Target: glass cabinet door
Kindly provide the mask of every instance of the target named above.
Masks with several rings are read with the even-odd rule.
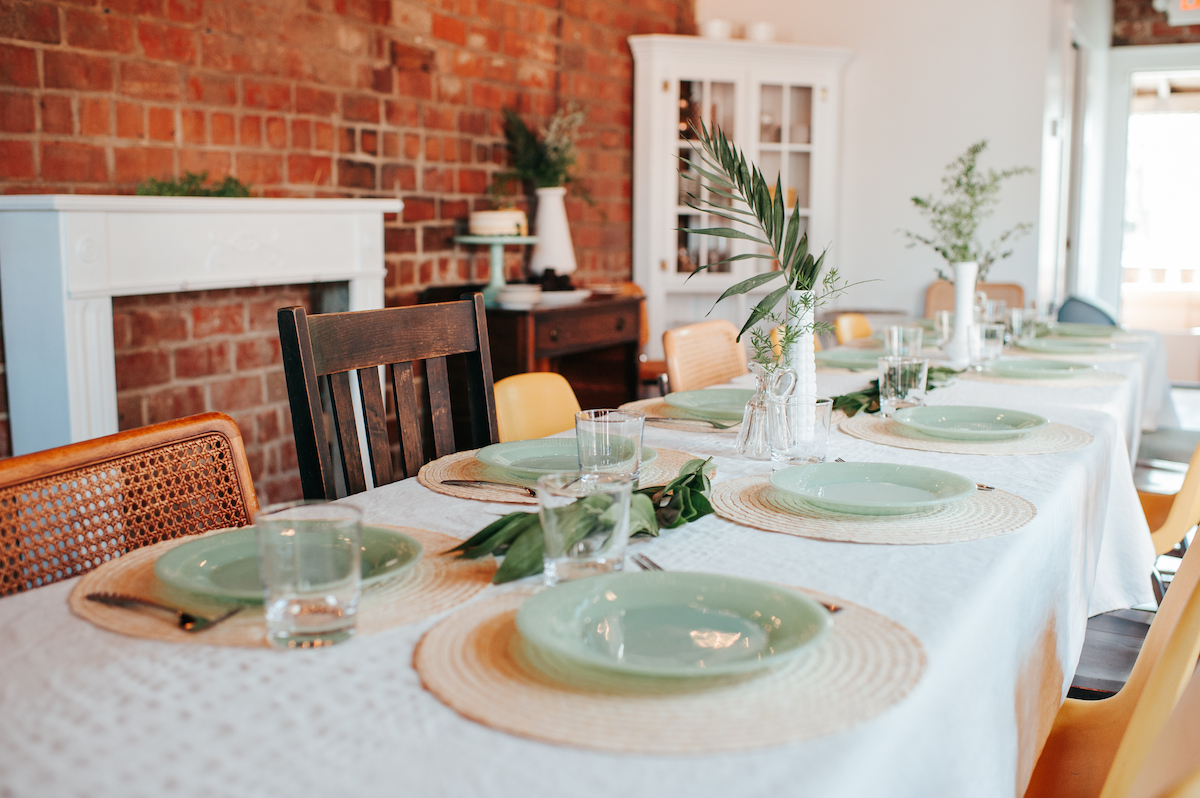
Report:
[[[800,232],[805,233],[811,210],[812,104],[813,91],[811,86],[762,83],[759,87],[758,164],[765,177],[772,186],[771,195],[775,196],[774,186],[778,180],[784,193],[784,202],[789,216],[798,204],[803,225]],[[766,271],[776,266],[766,261],[758,261],[758,271]]]
[[[676,213],[677,241],[674,272],[688,274],[708,263],[710,273],[731,272],[731,263],[718,263],[733,254],[728,240],[689,233],[688,230],[725,226],[728,222],[720,217],[688,207],[689,194],[720,204],[729,204],[726,199],[708,190],[708,180],[684,166],[683,161],[699,163],[700,157],[696,141],[701,119],[710,130],[719,127],[728,137],[733,138],[737,101],[735,84],[731,82],[681,79],[679,83],[677,155],[680,159]]]

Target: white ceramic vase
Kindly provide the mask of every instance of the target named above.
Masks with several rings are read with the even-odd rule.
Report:
[[[979,264],[975,262],[958,262],[953,264],[955,285],[955,313],[953,334],[945,349],[949,365],[956,369],[966,368],[970,361],[970,346],[969,341],[970,329],[974,319],[975,290]]]
[[[815,345],[813,328],[814,320],[814,292],[792,289],[786,293],[787,310],[786,314],[787,328],[804,330],[785,354],[787,369],[795,374],[795,385],[792,391],[792,395],[814,401],[817,395],[816,377]]]
[[[536,214],[534,235],[539,238],[532,251],[530,269],[533,274],[540,275],[551,268],[559,275],[572,274],[576,269],[576,263],[564,201],[565,187],[536,188],[538,203]]]

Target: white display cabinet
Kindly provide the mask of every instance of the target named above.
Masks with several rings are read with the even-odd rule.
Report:
[[[754,251],[752,242],[693,234],[687,230],[730,225],[718,216],[698,212],[686,205],[688,194],[704,189],[681,169],[680,157],[691,160],[696,144],[691,125],[700,121],[718,126],[760,168],[771,183],[779,176],[789,210],[798,201],[813,250],[819,251],[832,243],[836,228],[840,106],[842,73],[851,53],[837,49],[672,35],[641,35],[629,37],[635,68],[634,128],[633,276],[646,292],[650,331],[649,356],[661,357],[661,334],[667,329],[709,318],[727,318],[740,326],[753,304],[776,284],[712,305],[734,283],[777,266],[766,259],[745,259],[696,272],[699,265],[715,263],[735,254]],[[826,261],[832,267],[835,253],[831,250]]]

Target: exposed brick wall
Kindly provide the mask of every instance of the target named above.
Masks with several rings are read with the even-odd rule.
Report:
[[[1153,0],[1114,0],[1114,11],[1113,46],[1152,45],[1200,42],[1200,25],[1184,26],[1169,26],[1166,13],[1157,11],[1153,7]]]
[[[7,193],[130,193],[141,179],[206,170],[216,179],[231,173],[267,196],[400,196],[407,203],[402,218],[386,221],[387,304],[410,303],[425,286],[469,282],[486,276],[486,254],[455,248],[449,237],[471,209],[489,207],[484,190],[503,158],[501,108],[514,106],[536,125],[573,99],[588,109],[578,173],[597,204],[567,199],[582,282],[624,279],[630,274],[632,62],[625,39],[633,33],[694,31],[692,0],[89,0],[0,0],[0,191]],[[264,395],[258,404],[245,405],[245,395],[218,387],[243,376],[237,349],[255,329],[195,337],[201,311],[240,302],[243,324],[251,324],[249,297],[202,294],[117,301],[119,313],[131,327],[119,350],[122,428],[190,411],[199,405],[234,413],[260,459],[258,475],[282,486],[287,478],[281,443],[257,440],[268,417],[289,429],[268,389],[266,371],[254,372]],[[186,320],[163,328],[160,342],[135,343],[129,313],[174,308]],[[276,307],[294,301],[295,291],[264,290],[255,296]],[[513,251],[506,266],[511,277],[519,273],[522,255]],[[8,452],[6,429],[0,435],[0,455]],[[219,376],[200,372],[228,366]]]

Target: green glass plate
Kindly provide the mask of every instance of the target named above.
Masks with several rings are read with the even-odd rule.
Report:
[[[576,438],[548,438],[506,442],[487,446],[476,451],[476,459],[487,465],[499,468],[517,478],[536,481],[542,475],[557,472],[579,470],[578,448]],[[643,445],[641,461],[642,467],[656,459],[658,453],[653,449]]]
[[[262,602],[263,588],[259,573],[259,554],[255,527],[249,526],[198,538],[175,547],[159,557],[155,563],[155,574],[163,582],[186,591],[219,598],[248,602]],[[364,587],[395,578],[409,571],[421,557],[422,547],[415,539],[389,528],[364,525],[361,562]]]
[[[1107,325],[1073,322],[1057,322],[1049,325],[1049,330],[1054,334],[1073,337],[1083,337],[1106,338],[1120,331],[1119,327],[1112,325]]]
[[[694,416],[711,420],[732,421],[742,421],[744,413],[745,406],[754,395],[754,391],[749,389],[718,388],[668,393],[664,398],[667,404]]]
[[[972,496],[976,490],[975,482],[950,472],[917,466],[882,463],[822,463],[788,468],[772,473],[770,481],[773,487],[819,507],[837,512],[859,515],[900,515],[926,511]]]
[[[1048,419],[1034,414],[998,408],[967,406],[921,406],[901,409],[892,416],[893,420],[906,427],[932,437],[955,440],[978,441],[1013,439],[1044,428],[1049,424]]]
[[[1014,358],[992,361],[985,366],[986,370],[999,376],[1028,379],[1068,378],[1096,370],[1096,365],[1068,361],[1040,360]]]
[[[881,349],[861,349],[842,347],[838,347],[816,353],[815,357],[818,364],[826,367],[856,370],[878,369],[878,358],[885,355],[885,351]]]
[[[1035,339],[1015,342],[1017,347],[1030,351],[1055,354],[1070,354],[1081,355],[1094,354],[1112,349],[1111,345],[1107,345],[1066,339],[1044,338]]]
[[[631,676],[699,678],[750,672],[790,660],[820,642],[833,624],[828,612],[816,602],[796,592],[775,585],[722,575],[682,572],[647,572],[607,575],[563,583],[534,595],[521,606],[516,617],[517,626],[526,642],[562,661],[584,669],[599,669]]]

